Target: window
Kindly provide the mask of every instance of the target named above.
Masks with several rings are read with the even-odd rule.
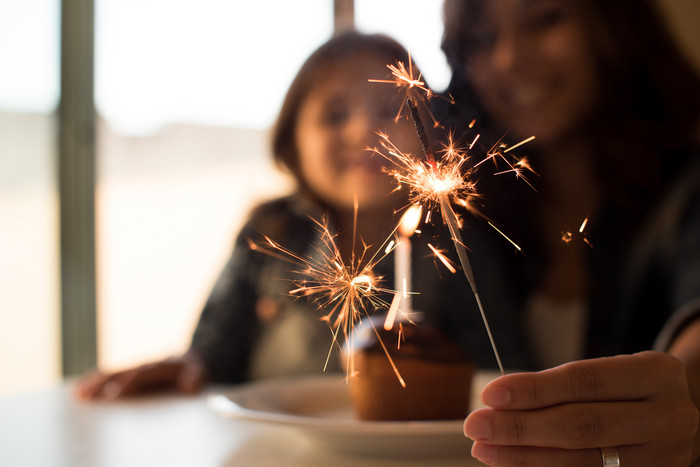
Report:
[[[56,123],[54,114],[59,95],[59,0],[0,0],[0,62],[4,64],[0,84],[0,259],[0,334],[0,395],[38,387],[58,380],[60,373],[60,345],[58,239],[58,200],[55,164],[56,148]]]
[[[431,88],[437,91],[443,91],[448,85],[451,73],[440,47],[443,30],[442,8],[443,0],[355,0],[355,7],[356,27],[363,32],[371,33],[380,32],[391,36],[404,45],[409,51]]]
[[[98,361],[101,366],[114,369],[185,351],[202,306],[230,252],[234,238],[250,208],[259,201],[289,191],[290,182],[272,167],[266,138],[288,86],[307,55],[331,35],[333,20],[332,4],[329,0],[232,2],[228,0],[177,1],[96,0],[96,106],[101,119],[98,132],[97,232],[98,284]]]

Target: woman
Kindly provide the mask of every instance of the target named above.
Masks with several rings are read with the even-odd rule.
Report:
[[[443,48],[454,73],[449,92],[461,105],[450,114],[460,122],[476,111],[487,134],[518,140],[535,135],[528,147],[531,163],[540,176],[530,196],[511,196],[496,178],[482,181],[491,215],[510,220],[505,227],[525,248],[527,257],[500,257],[510,272],[510,285],[521,313],[513,317],[513,326],[523,325],[537,366],[546,371],[508,375],[492,382],[481,395],[490,408],[472,413],[465,422],[465,434],[475,440],[472,454],[489,465],[602,465],[630,466],[685,466],[700,457],[697,407],[700,403],[700,163],[697,149],[700,79],[679,54],[652,5],[647,1],[481,0],[446,0]]]

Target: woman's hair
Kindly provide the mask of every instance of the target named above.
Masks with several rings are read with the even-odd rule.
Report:
[[[315,86],[328,76],[328,71],[333,68],[341,69],[350,58],[363,55],[378,56],[386,56],[387,64],[401,61],[408,63],[409,54],[403,46],[390,37],[379,34],[368,35],[352,31],[333,37],[312,53],[302,66],[289,88],[285,97],[272,134],[272,155],[277,164],[289,170],[296,179],[301,188],[306,188],[306,184],[300,172],[298,148],[295,135],[300,110],[306,98],[313,90]]]
[[[681,164],[689,149],[697,146],[698,120],[700,116],[700,77],[679,50],[655,4],[649,0],[577,0],[577,7],[587,26],[598,62],[599,72],[602,77],[603,94],[597,113],[592,120],[593,140],[598,143],[599,171],[604,184],[621,186],[663,184]],[[457,101],[476,106],[482,117],[487,117],[469,80],[469,59],[472,46],[470,32],[479,19],[484,0],[445,0],[444,13],[445,28],[441,47],[454,74],[448,90]]]

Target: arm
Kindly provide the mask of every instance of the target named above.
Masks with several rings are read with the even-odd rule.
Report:
[[[202,313],[189,350],[183,355],[152,362],[115,372],[93,371],[85,375],[76,383],[75,394],[79,399],[88,400],[104,398],[111,399],[136,395],[147,391],[176,389],[184,393],[197,393],[207,381],[234,382],[244,380],[250,341],[253,335],[255,294],[250,278],[255,275],[245,235],[241,233],[232,256],[212,292]]]
[[[76,397],[84,400],[105,399],[112,399],[131,396],[151,390],[157,390],[176,389],[185,394],[192,394],[199,391],[207,379],[207,373],[201,358],[194,352],[190,351],[181,356],[153,362],[117,372],[104,372],[96,370],[87,374],[76,383],[75,390]]]
[[[233,253],[219,277],[204,307],[193,335],[190,350],[200,356],[211,380],[215,382],[236,383],[246,379],[250,350],[254,342],[258,323],[255,314],[255,305],[257,300],[256,281],[259,276],[262,265],[262,254],[251,251],[248,244],[248,238],[253,234],[248,226],[238,236]]]

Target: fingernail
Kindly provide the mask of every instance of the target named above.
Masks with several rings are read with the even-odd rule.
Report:
[[[468,416],[464,425],[464,435],[474,440],[485,440],[491,438],[491,426],[489,417],[477,412],[475,412]]]
[[[115,381],[110,381],[103,386],[102,391],[103,397],[107,399],[116,399],[121,395],[122,389],[121,385]]]
[[[488,465],[495,465],[496,460],[497,456],[496,450],[496,446],[493,445],[475,442],[472,447],[471,452],[472,457],[476,458],[481,462]]]
[[[482,395],[482,399],[483,403],[489,406],[494,407],[503,407],[507,405],[511,402],[511,393],[509,389],[499,386],[495,386],[486,389]]]

